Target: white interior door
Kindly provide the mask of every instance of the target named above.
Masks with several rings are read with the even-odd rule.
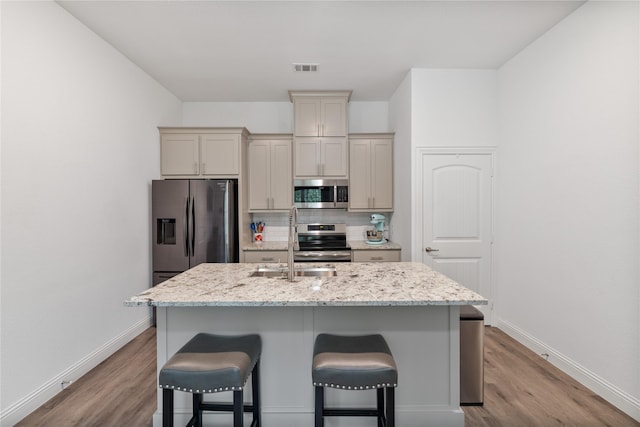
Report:
[[[491,315],[492,297],[491,293],[492,239],[492,169],[493,158],[492,154],[442,154],[422,153],[420,183],[422,199],[418,218],[422,226],[422,262],[489,299],[489,306],[477,306],[485,314],[485,324],[491,324]]]

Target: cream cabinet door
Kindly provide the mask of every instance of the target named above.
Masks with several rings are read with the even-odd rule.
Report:
[[[371,159],[371,186],[372,208],[376,210],[391,210],[393,207],[393,185],[392,144],[390,140],[386,139],[375,139],[371,141],[370,157]]]
[[[271,157],[270,162],[270,183],[271,209],[289,209],[292,204],[292,148],[291,141],[272,141],[270,153]]]
[[[213,134],[200,135],[201,141],[201,174],[209,176],[228,175],[238,175],[240,162],[240,137],[237,135]]]
[[[315,137],[320,136],[321,106],[320,98],[301,98],[294,101],[294,133],[296,136],[311,137]]]
[[[320,167],[321,161],[320,139],[316,138],[296,138],[295,143],[295,167],[294,172],[296,177],[313,177],[321,175]]]
[[[249,142],[248,158],[249,180],[249,211],[275,210],[285,210],[290,208],[292,203],[292,185],[291,140],[258,140]]]
[[[347,135],[347,121],[346,100],[343,98],[327,98],[321,100],[321,104],[320,109],[321,113],[320,132],[319,136],[326,137],[343,137]]]
[[[346,138],[296,138],[295,143],[295,177],[342,177],[346,178],[348,175],[348,154]]]
[[[269,209],[270,201],[270,157],[271,145],[269,141],[250,141],[248,149],[248,170],[249,180],[248,184],[249,206],[249,210],[264,210]]]
[[[376,138],[368,139],[354,138],[349,141],[349,170],[350,178],[349,201],[349,210],[382,211],[393,211],[393,153],[392,138]]]
[[[294,98],[294,135],[302,137],[326,137],[347,136],[347,96],[330,96],[326,97],[318,96],[299,96]]]
[[[348,173],[348,157],[347,142],[346,138],[323,138],[321,142],[321,175],[327,177],[347,177]]]
[[[370,208],[371,202],[371,170],[370,151],[371,145],[368,140],[355,140],[349,142],[349,172],[350,176],[349,183],[349,209],[361,209],[365,210]]]
[[[401,262],[401,250],[352,250],[352,262]]]
[[[200,172],[199,155],[199,140],[197,135],[189,134],[172,134],[161,136],[161,174],[169,176],[172,175],[198,175]]]
[[[287,260],[287,251],[275,251],[260,250],[256,251],[244,251],[244,262],[249,263],[272,262],[281,263],[285,263]]]

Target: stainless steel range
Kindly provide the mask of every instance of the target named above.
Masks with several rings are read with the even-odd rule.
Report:
[[[346,224],[317,224],[298,224],[298,238],[300,250],[294,253],[294,262],[351,262],[351,250],[347,243]]]

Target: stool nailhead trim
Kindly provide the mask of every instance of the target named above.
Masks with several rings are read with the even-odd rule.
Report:
[[[239,391],[243,390],[243,387],[228,387],[224,388],[217,388],[206,390],[195,390],[195,393],[210,393],[228,391]],[[159,388],[173,389],[175,390],[187,392],[194,393],[194,389],[188,389],[175,386],[171,385],[159,385]]]
[[[377,389],[381,388],[392,387],[397,387],[397,384],[378,384],[374,386],[368,386],[370,385],[362,386],[348,386],[325,383],[312,382],[314,386],[326,387],[342,389],[353,390]]]

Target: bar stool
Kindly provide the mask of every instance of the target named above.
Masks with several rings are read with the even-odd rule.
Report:
[[[375,416],[378,420],[378,426],[395,427],[395,400],[394,389],[397,385],[397,370],[394,358],[384,338],[380,334],[361,336],[345,336],[326,334],[319,334],[315,340],[312,370],[312,378],[315,389],[315,427],[324,427],[324,416]],[[325,387],[347,390],[358,390],[377,389],[377,409],[363,408],[331,408],[325,407],[324,392]]]
[[[216,411],[233,412],[233,427],[243,427],[243,412],[253,412],[251,427],[260,427],[259,360],[261,352],[261,337],[255,334],[238,336],[229,336],[199,333],[188,342],[172,357],[166,362],[159,374],[159,387],[163,389],[163,427],[173,427],[173,390],[191,393],[193,402],[193,415],[187,426],[202,427],[202,411]],[[233,391],[233,403],[224,403],[202,402],[203,393],[215,393],[225,391]],[[252,377],[252,404],[244,404],[243,389],[250,373]]]

